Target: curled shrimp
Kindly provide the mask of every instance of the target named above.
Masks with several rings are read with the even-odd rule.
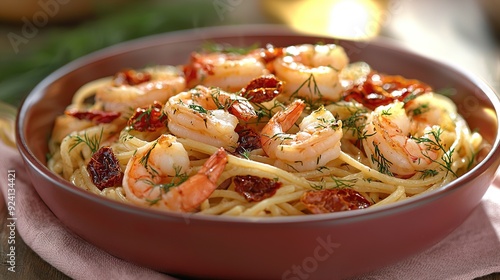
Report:
[[[198,86],[193,89],[178,94],[170,98],[164,108],[169,120],[168,127],[171,133],[179,137],[194,139],[201,142],[217,147],[223,147],[227,150],[232,151],[237,147],[238,134],[234,131],[240,119],[248,120],[257,116],[251,104],[244,98],[235,94],[231,94],[220,90],[216,88],[210,88],[203,86]]]
[[[340,99],[343,88],[339,80],[339,73],[349,62],[347,55],[342,47],[334,44],[319,45],[303,44],[305,45],[292,46],[288,47],[283,50],[283,55],[276,58],[273,63],[274,70],[277,77],[285,82],[285,92],[289,94],[296,93],[298,96],[313,100],[324,99],[336,101]]]
[[[377,107],[368,117],[365,128],[364,133],[367,137],[363,141],[363,147],[370,160],[372,167],[377,169],[381,172],[390,175],[397,175],[401,177],[409,177],[420,171],[436,169],[436,161],[440,156],[441,151],[439,150],[440,140],[437,136],[440,129],[438,126],[430,126],[421,132],[422,137],[419,138],[411,136],[411,121],[405,111],[403,102],[397,101],[387,105]]]
[[[194,212],[202,202],[208,198],[217,187],[217,181],[224,169],[227,162],[227,153],[221,148],[209,158],[197,173],[192,176],[188,177],[190,167],[188,154],[181,143],[177,142],[175,137],[171,135],[162,135],[155,142],[151,142],[137,150],[128,163],[124,173],[123,186],[127,197],[133,204],[155,207],[181,212]]]
[[[245,54],[240,54],[228,52],[221,52],[220,51],[207,53],[192,53],[189,63],[184,66],[184,72],[187,80],[187,84],[189,88],[202,84],[206,86],[217,87],[229,92],[236,92],[242,89],[254,78],[262,75],[269,74],[265,62],[261,56],[259,51],[255,51]]]
[[[457,110],[456,105],[449,98],[442,95],[434,94],[433,92],[429,92],[420,95],[410,101],[405,105],[405,109],[408,115],[411,119],[411,131],[413,135],[420,135],[427,127],[431,127],[437,125],[446,131],[454,131],[456,126]]]
[[[331,112],[322,107],[314,111],[309,115],[303,118],[299,126],[299,131],[295,134],[288,134],[287,131],[292,128],[301,115],[305,107],[304,101],[296,100],[284,110],[276,113],[261,131],[261,140],[262,148],[269,157],[275,159],[276,166],[285,169],[295,171],[305,171],[312,170],[325,165],[332,160],[336,159],[340,154],[340,141],[342,137],[342,123],[334,118]]]
[[[130,70],[125,70],[117,73],[109,84],[98,88],[96,94],[96,102],[101,102],[105,110],[126,113],[132,113],[135,108],[150,105],[156,101],[163,104],[173,95],[180,92],[185,89],[186,85],[182,71],[172,66],[160,66],[147,68],[140,71]]]

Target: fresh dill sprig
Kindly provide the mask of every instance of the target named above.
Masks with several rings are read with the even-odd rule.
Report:
[[[420,177],[422,179],[424,179],[428,177],[433,177],[437,175],[439,173],[436,170],[432,169],[426,169],[422,171],[419,171],[422,173]]]
[[[212,88],[212,91],[211,96],[213,101],[217,108],[218,109],[228,110],[230,108],[236,103],[242,101],[240,102],[244,102],[248,100],[246,98],[235,95],[227,98],[222,98],[223,102],[221,102],[221,89],[219,88]]]
[[[411,110],[413,116],[417,116],[424,113],[428,112],[430,109],[429,104],[427,103],[423,103],[425,104],[421,104],[417,107]]]
[[[389,116],[393,114],[390,112],[391,108],[387,108],[389,109],[383,109],[381,113],[382,116]]]
[[[320,129],[327,129],[329,128],[335,130],[339,128],[339,122],[337,119],[333,118],[318,117],[315,119],[319,122],[317,122],[315,128]],[[322,111],[326,111],[325,107],[323,105],[312,112],[314,113],[318,113]]]
[[[319,88],[315,79],[314,75],[311,73],[309,77],[290,95],[293,97],[297,97],[300,90],[305,87],[308,89],[309,93],[311,93],[311,98],[302,96],[301,99],[303,99],[306,104],[312,109],[318,108],[319,107],[324,104],[320,100],[323,96]],[[313,98],[313,96],[317,96],[319,98]]]
[[[405,104],[406,104],[411,101],[415,99],[418,95],[414,94],[408,94],[403,100],[402,102]]]
[[[432,161],[436,163],[446,170],[446,172],[452,173],[455,177],[459,177],[452,169],[453,157],[454,149],[446,150],[445,148],[441,143],[441,136],[444,131],[440,128],[436,129],[426,133],[426,135],[430,135],[433,137],[426,137],[424,136],[419,138],[415,138],[416,143],[420,144],[421,143],[425,144],[425,145],[429,150],[442,151],[443,155],[440,157],[441,161],[435,160],[425,153],[422,152],[423,156]]]
[[[126,142],[134,138],[134,136],[129,134],[130,133],[122,133],[120,136],[120,141],[125,142]],[[125,130],[126,131],[128,132],[133,129],[131,127],[126,127]]]
[[[200,105],[194,104],[190,104],[189,103],[188,108],[193,110],[199,113],[206,114],[208,113],[208,110],[207,110],[203,107]]]
[[[355,136],[359,142],[360,141],[375,134],[376,133],[369,134],[364,129],[366,125],[367,115],[367,110],[364,108],[354,108],[354,109],[350,106],[346,106],[346,107],[350,113],[349,118],[341,119],[343,128],[346,134],[350,131],[354,137]]]
[[[283,132],[280,132],[275,134],[270,137],[271,140],[276,140],[281,139],[280,145],[281,144],[282,144],[287,140],[293,140],[293,137],[288,135],[291,135]],[[281,147],[281,150],[283,150],[283,147]]]
[[[333,188],[351,188],[355,185],[353,184],[356,183],[357,179],[348,179],[350,180],[344,179],[339,179],[334,176],[329,177],[332,179],[335,184],[335,187]]]
[[[102,140],[103,132],[103,128],[101,128],[100,134],[91,136],[88,135],[86,131],[83,135],[84,136],[77,135],[71,136],[74,140],[75,138],[73,145],[72,144],[70,148],[69,151],[70,152],[75,148],[81,144],[83,143],[89,147],[92,153],[94,153],[98,151],[100,147],[100,144]]]
[[[147,171],[149,168],[149,159],[152,151],[156,146],[158,143],[156,140],[148,150],[145,155],[140,158],[139,162]],[[158,173],[154,168],[152,169],[153,175]]]
[[[249,151],[243,147],[242,146],[239,150],[238,154],[244,158],[248,160],[250,159],[250,151]]]
[[[378,146],[379,145],[374,142],[372,142],[374,147],[374,154],[371,155],[371,159],[372,163],[376,163],[378,166],[378,171],[384,174],[391,176],[393,176],[393,173],[389,170],[392,164],[392,162],[385,158],[383,154],[381,152]]]
[[[256,123],[259,124],[262,120],[266,120],[271,119],[274,114],[274,112],[277,108],[284,109],[286,106],[282,103],[276,100],[275,99],[273,104],[270,109],[266,107],[262,104],[257,103],[253,103],[253,104],[256,108],[255,110],[257,117]]]
[[[477,152],[473,151],[472,150],[472,154],[470,158],[468,158],[467,169],[468,170],[470,170],[474,165],[477,154]]]
[[[324,187],[325,183],[326,182],[322,181],[317,183],[310,182],[309,184],[312,189],[318,190],[322,190],[325,186]]]
[[[212,88],[211,91],[212,91],[211,94],[212,99],[218,110],[219,109],[226,109],[230,107],[230,104],[222,104],[220,101],[220,94],[221,96],[220,89],[218,88]]]
[[[183,184],[189,177],[190,176],[186,173],[181,173],[181,167],[179,166],[174,166],[175,175],[172,177],[169,183],[156,184],[152,181],[150,181],[146,182],[154,187],[150,190],[152,191],[157,188],[161,190],[160,191],[157,198],[153,199],[147,199],[147,200],[150,204],[151,205],[155,204],[159,201],[161,200],[162,195],[166,193],[172,188],[177,187]]]

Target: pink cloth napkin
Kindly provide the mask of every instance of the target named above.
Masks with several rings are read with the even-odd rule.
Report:
[[[0,153],[3,157],[0,161],[0,172],[4,177],[0,182],[0,186],[4,198],[6,198],[8,183],[6,179],[8,170],[16,170],[15,193],[17,225],[17,231],[27,245],[47,262],[68,276],[75,279],[174,279],[166,275],[128,263],[112,256],[88,243],[69,231],[65,227],[50,211],[41,200],[32,186],[19,154],[16,149],[7,146],[0,142]],[[396,264],[366,275],[362,279],[430,279],[443,278],[450,279],[471,279],[500,271],[500,175],[488,190],[481,203],[464,223],[444,240],[421,254]]]
[[[4,177],[0,182],[3,198],[7,199],[8,182],[7,178],[8,170],[15,170],[15,206],[16,228],[20,236],[26,244],[44,260],[68,276],[75,279],[175,279],[166,275],[138,266],[131,264],[120,259],[116,258],[88,243],[68,230],[51,212],[38,195],[32,185],[20,155],[16,149],[7,146],[0,141],[0,153],[3,157],[0,161],[0,172]],[[2,202],[1,207],[6,207]]]

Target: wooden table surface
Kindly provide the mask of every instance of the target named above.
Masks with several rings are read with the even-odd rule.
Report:
[[[2,258],[2,266],[0,270],[0,279],[52,279],[56,280],[59,279],[71,279],[40,258],[33,250],[26,245],[16,230],[15,240],[16,250],[16,272],[11,272],[8,270],[9,264],[7,264],[7,255],[9,252],[9,247],[8,240],[10,232],[9,228],[7,227],[8,221],[7,219],[9,216],[2,197],[2,204],[0,208],[1,231],[0,232],[0,254]]]

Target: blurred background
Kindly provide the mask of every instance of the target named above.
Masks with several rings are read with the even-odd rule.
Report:
[[[477,74],[498,91],[500,87],[500,52],[499,48],[500,20],[500,1],[496,0],[418,0],[263,0],[255,1],[233,0],[145,0],[141,1],[123,0],[19,0],[18,1],[0,1],[0,100],[17,106],[37,83],[55,69],[83,55],[117,43],[149,35],[179,30],[221,25],[256,24],[270,23],[287,25],[301,32],[359,40],[364,40],[376,37],[385,37],[399,41],[419,53],[458,65]]]
[[[500,94],[500,0],[265,0],[144,0],[140,1],[124,0],[0,0],[0,136],[4,142],[14,145],[13,126],[15,110],[35,85],[56,69],[73,60],[88,53],[122,42],[150,35],[180,30],[212,26],[252,24],[281,24],[289,26],[300,32],[358,40],[367,40],[378,37],[382,37],[397,41],[418,53],[453,64],[472,72],[487,82]],[[51,279],[68,279],[42,260],[19,240],[19,249],[23,259],[23,279],[39,278],[41,270],[52,275]],[[5,207],[0,207],[0,215],[6,221]],[[6,233],[0,234],[0,238],[6,238]]]

